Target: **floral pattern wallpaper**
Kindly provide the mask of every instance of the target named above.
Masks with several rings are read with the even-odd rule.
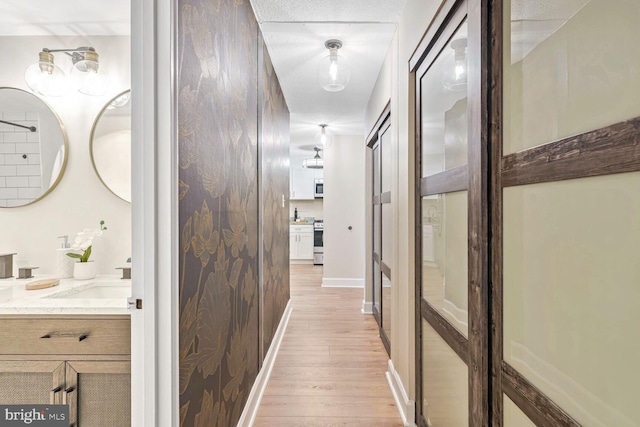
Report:
[[[178,75],[178,105],[180,261],[179,301],[180,425],[189,427],[236,426],[258,373],[260,343],[258,271],[259,264],[258,207],[258,27],[249,0],[179,0],[177,69]]]
[[[290,297],[289,286],[289,171],[290,121],[288,108],[266,47],[261,40],[260,44],[262,61],[260,65],[259,80],[262,89],[260,102],[261,110],[262,187],[263,225],[263,267],[262,271],[263,321],[263,357],[268,351]],[[283,206],[283,196],[286,201]]]

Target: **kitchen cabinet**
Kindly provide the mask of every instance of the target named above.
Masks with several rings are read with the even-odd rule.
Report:
[[[291,200],[314,200],[314,187],[315,171],[312,169],[303,168],[292,168],[291,183]]]
[[[315,196],[315,180],[323,178],[323,169],[309,169],[298,165],[302,165],[302,159],[292,159],[290,188],[291,190],[290,200],[314,200]]]
[[[69,404],[70,426],[79,427],[99,427],[107,425],[127,426],[131,425],[130,324],[129,316],[86,316],[46,315],[1,316],[3,328],[0,332],[0,342],[4,343],[0,351],[0,404]]]
[[[290,229],[290,260],[313,260],[313,225],[292,225]]]

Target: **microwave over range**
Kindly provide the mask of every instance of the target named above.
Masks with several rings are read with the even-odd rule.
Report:
[[[315,179],[314,184],[314,197],[317,198],[323,198],[323,179]]]

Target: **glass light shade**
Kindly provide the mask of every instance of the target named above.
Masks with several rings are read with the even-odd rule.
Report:
[[[350,81],[350,69],[347,60],[336,52],[339,50],[336,48],[330,48],[330,54],[322,59],[318,65],[317,74],[318,81],[324,90],[331,92],[342,91]]]
[[[454,50],[453,61],[449,60],[446,62],[445,71],[443,78],[443,84],[446,89],[452,91],[457,91],[466,90],[467,82],[467,66],[466,55],[467,39],[464,38],[451,41],[450,47]]]
[[[103,73],[98,71],[97,63],[93,61],[85,60],[75,63],[71,73],[71,77],[74,87],[76,87],[78,91],[84,94],[94,96],[101,96],[106,94],[110,85],[110,79]]]
[[[64,94],[68,87],[67,75],[64,71],[51,62],[47,61],[41,61],[30,66],[25,70],[25,80],[30,89],[39,94],[50,97],[58,97]]]
[[[318,149],[324,150],[330,147],[333,142],[333,138],[331,134],[326,130],[326,125],[320,125],[321,129],[314,137],[314,143],[315,147],[320,148]]]

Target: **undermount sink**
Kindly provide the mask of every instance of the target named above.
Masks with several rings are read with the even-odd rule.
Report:
[[[125,299],[131,296],[131,285],[113,284],[107,284],[97,283],[85,285],[80,288],[58,292],[54,294],[47,296],[47,298],[72,299]]]

